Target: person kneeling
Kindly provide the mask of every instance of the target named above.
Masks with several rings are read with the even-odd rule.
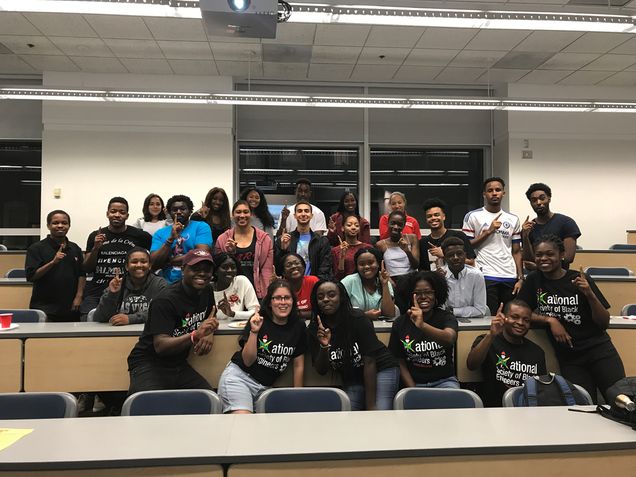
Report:
[[[129,396],[139,391],[169,389],[212,389],[209,383],[187,363],[187,357],[192,347],[196,355],[205,355],[211,351],[214,333],[218,327],[213,293],[210,284],[214,262],[209,252],[199,249],[193,249],[184,256],[182,279],[165,290],[151,302],[147,321],[141,336],[128,358],[130,381]]]
[[[528,377],[546,374],[545,355],[543,349],[533,342],[525,338],[530,326],[531,315],[532,311],[527,303],[517,298],[505,304],[501,304],[496,315],[492,320],[489,333],[477,337],[467,358],[467,367],[471,370],[482,369],[484,381],[480,394],[486,407],[501,407],[503,395],[508,388],[522,386]]]

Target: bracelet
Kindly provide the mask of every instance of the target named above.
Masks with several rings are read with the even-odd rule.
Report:
[[[196,344],[195,341],[195,336],[196,330],[190,333],[191,342],[194,344]]]
[[[320,348],[323,349],[327,349],[331,348],[331,344],[325,345],[327,346],[320,344]]]
[[[250,329],[250,333],[253,334],[258,335],[258,331],[254,331]]]

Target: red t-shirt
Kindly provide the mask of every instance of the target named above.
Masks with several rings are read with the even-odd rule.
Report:
[[[301,288],[297,294],[297,306],[300,311],[311,310],[311,303],[310,299],[311,293],[315,284],[319,281],[318,277],[309,275],[311,276],[304,276]]]

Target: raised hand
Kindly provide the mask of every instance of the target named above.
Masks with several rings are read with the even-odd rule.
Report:
[[[593,293],[589,285],[589,283],[585,274],[582,267],[580,267],[579,274],[572,282],[576,287],[582,293],[587,296],[591,293]]]
[[[175,220],[172,226],[170,238],[172,240],[176,239],[184,228],[183,224],[182,224],[177,220]]]
[[[65,252],[66,242],[62,242],[60,246],[53,259],[53,263],[56,264],[60,263],[65,257],[66,256]]]
[[[424,315],[423,311],[417,302],[417,295],[413,293],[413,305],[407,310],[407,314],[408,314],[411,320],[417,327],[421,327],[424,321],[423,319]]]
[[[282,233],[280,240],[281,248],[283,250],[288,250],[291,240],[291,235],[287,233],[286,228],[283,228]]]
[[[316,318],[318,327],[317,336],[320,345],[325,346],[325,347],[330,345],[332,334],[331,330],[329,328],[325,328],[319,316],[317,314]]]
[[[233,254],[236,252],[237,246],[237,242],[231,237],[227,240],[225,248],[227,253]]]
[[[225,292],[223,292],[223,297],[218,303],[218,309],[223,312],[226,316],[230,317],[234,317],[235,315],[234,311],[232,310],[231,305],[227,297]]]
[[[263,319],[257,311],[252,316],[249,321],[250,325],[250,331],[253,333],[257,334],[260,330],[262,326],[263,322]]]
[[[500,303],[500,305],[495,316],[492,319],[489,334],[494,337],[502,333],[504,325],[506,319],[503,313],[503,303]]]
[[[290,210],[288,208],[286,203],[285,205],[281,211],[281,219],[282,221],[286,221],[290,214]]]
[[[434,245],[429,242],[427,242],[428,248],[429,253],[433,256],[439,258],[443,258],[444,256],[442,249],[443,248]]]
[[[109,290],[110,293],[115,294],[119,293],[121,289],[122,282],[122,278],[120,274],[119,269],[117,269],[115,273],[115,277],[113,277],[110,281],[108,286]]]
[[[98,232],[95,237],[94,240],[93,250],[96,250],[100,248],[103,244],[106,239],[106,236],[101,226],[98,230]]]
[[[340,252],[340,256],[343,257],[349,247],[349,243],[345,240],[345,241],[342,240],[340,236],[338,236]]]
[[[381,284],[383,286],[387,285],[389,283],[390,279],[389,273],[386,271],[384,260],[382,260],[380,264],[380,271],[378,276]]]
[[[330,217],[328,224],[328,231],[331,233],[335,234],[336,232],[336,224],[334,220]]]
[[[529,220],[529,215],[528,215],[522,225],[522,232],[527,234],[528,233],[533,229],[535,225],[535,221],[533,220]]]
[[[205,219],[207,216],[209,212],[209,207],[206,206],[204,202],[202,202],[202,204],[198,211],[197,211],[200,216]]]
[[[398,242],[398,246],[405,252],[408,252],[410,249],[410,245],[408,241],[406,240],[404,236],[402,236]]]
[[[488,231],[489,233],[493,233],[495,232],[501,227],[502,223],[499,219],[502,214],[503,213],[499,213],[493,220],[490,225]]]

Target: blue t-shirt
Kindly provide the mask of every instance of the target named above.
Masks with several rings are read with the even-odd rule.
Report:
[[[190,221],[172,245],[169,259],[180,255],[184,255],[198,245],[203,244],[207,245],[212,249],[213,244],[211,231],[209,226],[206,222],[196,221]],[[153,236],[152,241],[151,252],[158,251],[171,235],[172,224],[158,230]],[[171,284],[180,280],[182,276],[181,267],[168,264],[161,270],[161,276]]]
[[[307,276],[311,275],[311,266],[309,252],[309,245],[311,238],[311,233],[300,233],[299,240],[298,240],[296,253],[302,256],[305,261],[306,265],[305,275]]]

